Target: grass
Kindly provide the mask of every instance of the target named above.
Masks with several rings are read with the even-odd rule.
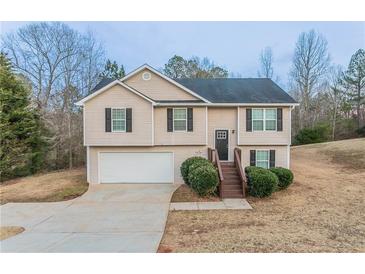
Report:
[[[86,181],[84,169],[74,169],[72,170],[66,170],[37,175],[6,181],[0,185],[0,203],[3,204],[11,202],[54,202],[72,199],[81,195],[88,190],[88,184]]]
[[[184,185],[179,186],[179,187],[174,193],[172,197],[171,202],[198,202],[215,201],[219,201],[219,197],[217,196],[213,196],[201,197],[196,194],[191,188],[184,184]]]
[[[169,213],[167,224],[160,248],[160,252],[365,252],[365,144],[365,138],[295,147],[291,150],[292,168],[295,177],[294,182],[288,189],[274,193],[271,197],[262,199],[249,197],[248,200],[254,210],[238,211],[227,210],[213,211],[173,211]]]
[[[11,237],[23,232],[24,230],[24,228],[23,227],[13,226],[2,226],[4,227],[0,227],[0,241]]]

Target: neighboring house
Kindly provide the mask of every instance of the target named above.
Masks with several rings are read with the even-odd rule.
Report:
[[[233,152],[236,147],[241,149],[241,166],[255,165],[267,168],[273,166],[290,167],[291,121],[291,111],[297,103],[270,79],[259,78],[235,79],[171,79],[147,65],[143,65],[120,80],[104,79],[95,88],[91,94],[76,103],[83,107],[84,119],[84,144],[87,148],[87,179],[90,184],[107,183],[183,183],[179,167],[187,157],[198,156],[208,157],[208,148],[216,148],[221,161],[233,161]]]

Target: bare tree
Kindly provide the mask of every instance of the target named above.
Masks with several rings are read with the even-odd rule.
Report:
[[[54,23],[35,23],[24,26],[16,32],[5,35],[3,39],[2,47],[12,61],[16,70],[30,80],[33,90],[34,100],[42,110],[42,116],[47,126],[53,134],[53,151],[50,155],[56,154],[56,167],[62,168],[67,164],[72,169],[74,158],[81,159],[80,155],[74,155],[76,150],[83,154],[82,143],[82,132],[79,121],[82,121],[82,114],[74,103],[83,96],[88,94],[98,81],[98,77],[103,68],[105,61],[105,53],[103,48],[90,32],[85,34],[79,33],[63,23],[56,22]]]
[[[270,80],[273,76],[274,71],[273,68],[273,61],[274,61],[273,57],[273,53],[271,47],[266,47],[261,51],[259,60],[260,62],[260,69],[258,72],[258,77],[270,78]]]
[[[329,69],[327,94],[329,99],[331,115],[332,138],[332,140],[335,140],[336,125],[339,109],[341,104],[342,96],[341,96],[343,92],[341,88],[341,80],[343,76],[343,71],[341,67],[342,66],[333,66]]]
[[[299,100],[300,104],[299,113],[299,125],[300,129],[304,127],[312,125],[313,121],[311,121],[309,116],[310,112],[310,105],[312,97],[323,85],[323,79],[328,69],[330,58],[327,48],[327,42],[324,37],[313,30],[306,33],[301,33],[296,43],[293,59],[292,69],[291,70],[290,75],[299,92]]]

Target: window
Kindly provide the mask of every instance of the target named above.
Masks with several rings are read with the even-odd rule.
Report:
[[[126,110],[123,108],[113,108],[112,111],[112,132],[125,132],[126,130]]]
[[[187,129],[187,109],[185,108],[174,108],[173,111],[173,125],[174,131],[186,131]]]
[[[275,109],[253,109],[252,112],[252,125],[253,131],[276,131],[277,119],[277,110]]]
[[[256,150],[256,166],[268,169],[269,167],[269,151],[267,150]]]
[[[152,79],[151,78],[151,74],[148,72],[144,72],[142,75],[142,79],[147,81],[148,80]]]
[[[218,131],[217,134],[217,139],[226,139],[227,138],[226,133],[226,131]]]
[[[253,131],[262,131],[264,127],[264,110],[262,109],[253,109],[252,112],[252,125]]]

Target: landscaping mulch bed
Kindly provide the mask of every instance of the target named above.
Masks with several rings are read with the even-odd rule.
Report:
[[[196,194],[190,187],[184,184],[184,185],[179,186],[177,190],[174,193],[172,197],[171,202],[207,202],[220,201],[220,200],[218,196],[213,196],[201,197]]]

